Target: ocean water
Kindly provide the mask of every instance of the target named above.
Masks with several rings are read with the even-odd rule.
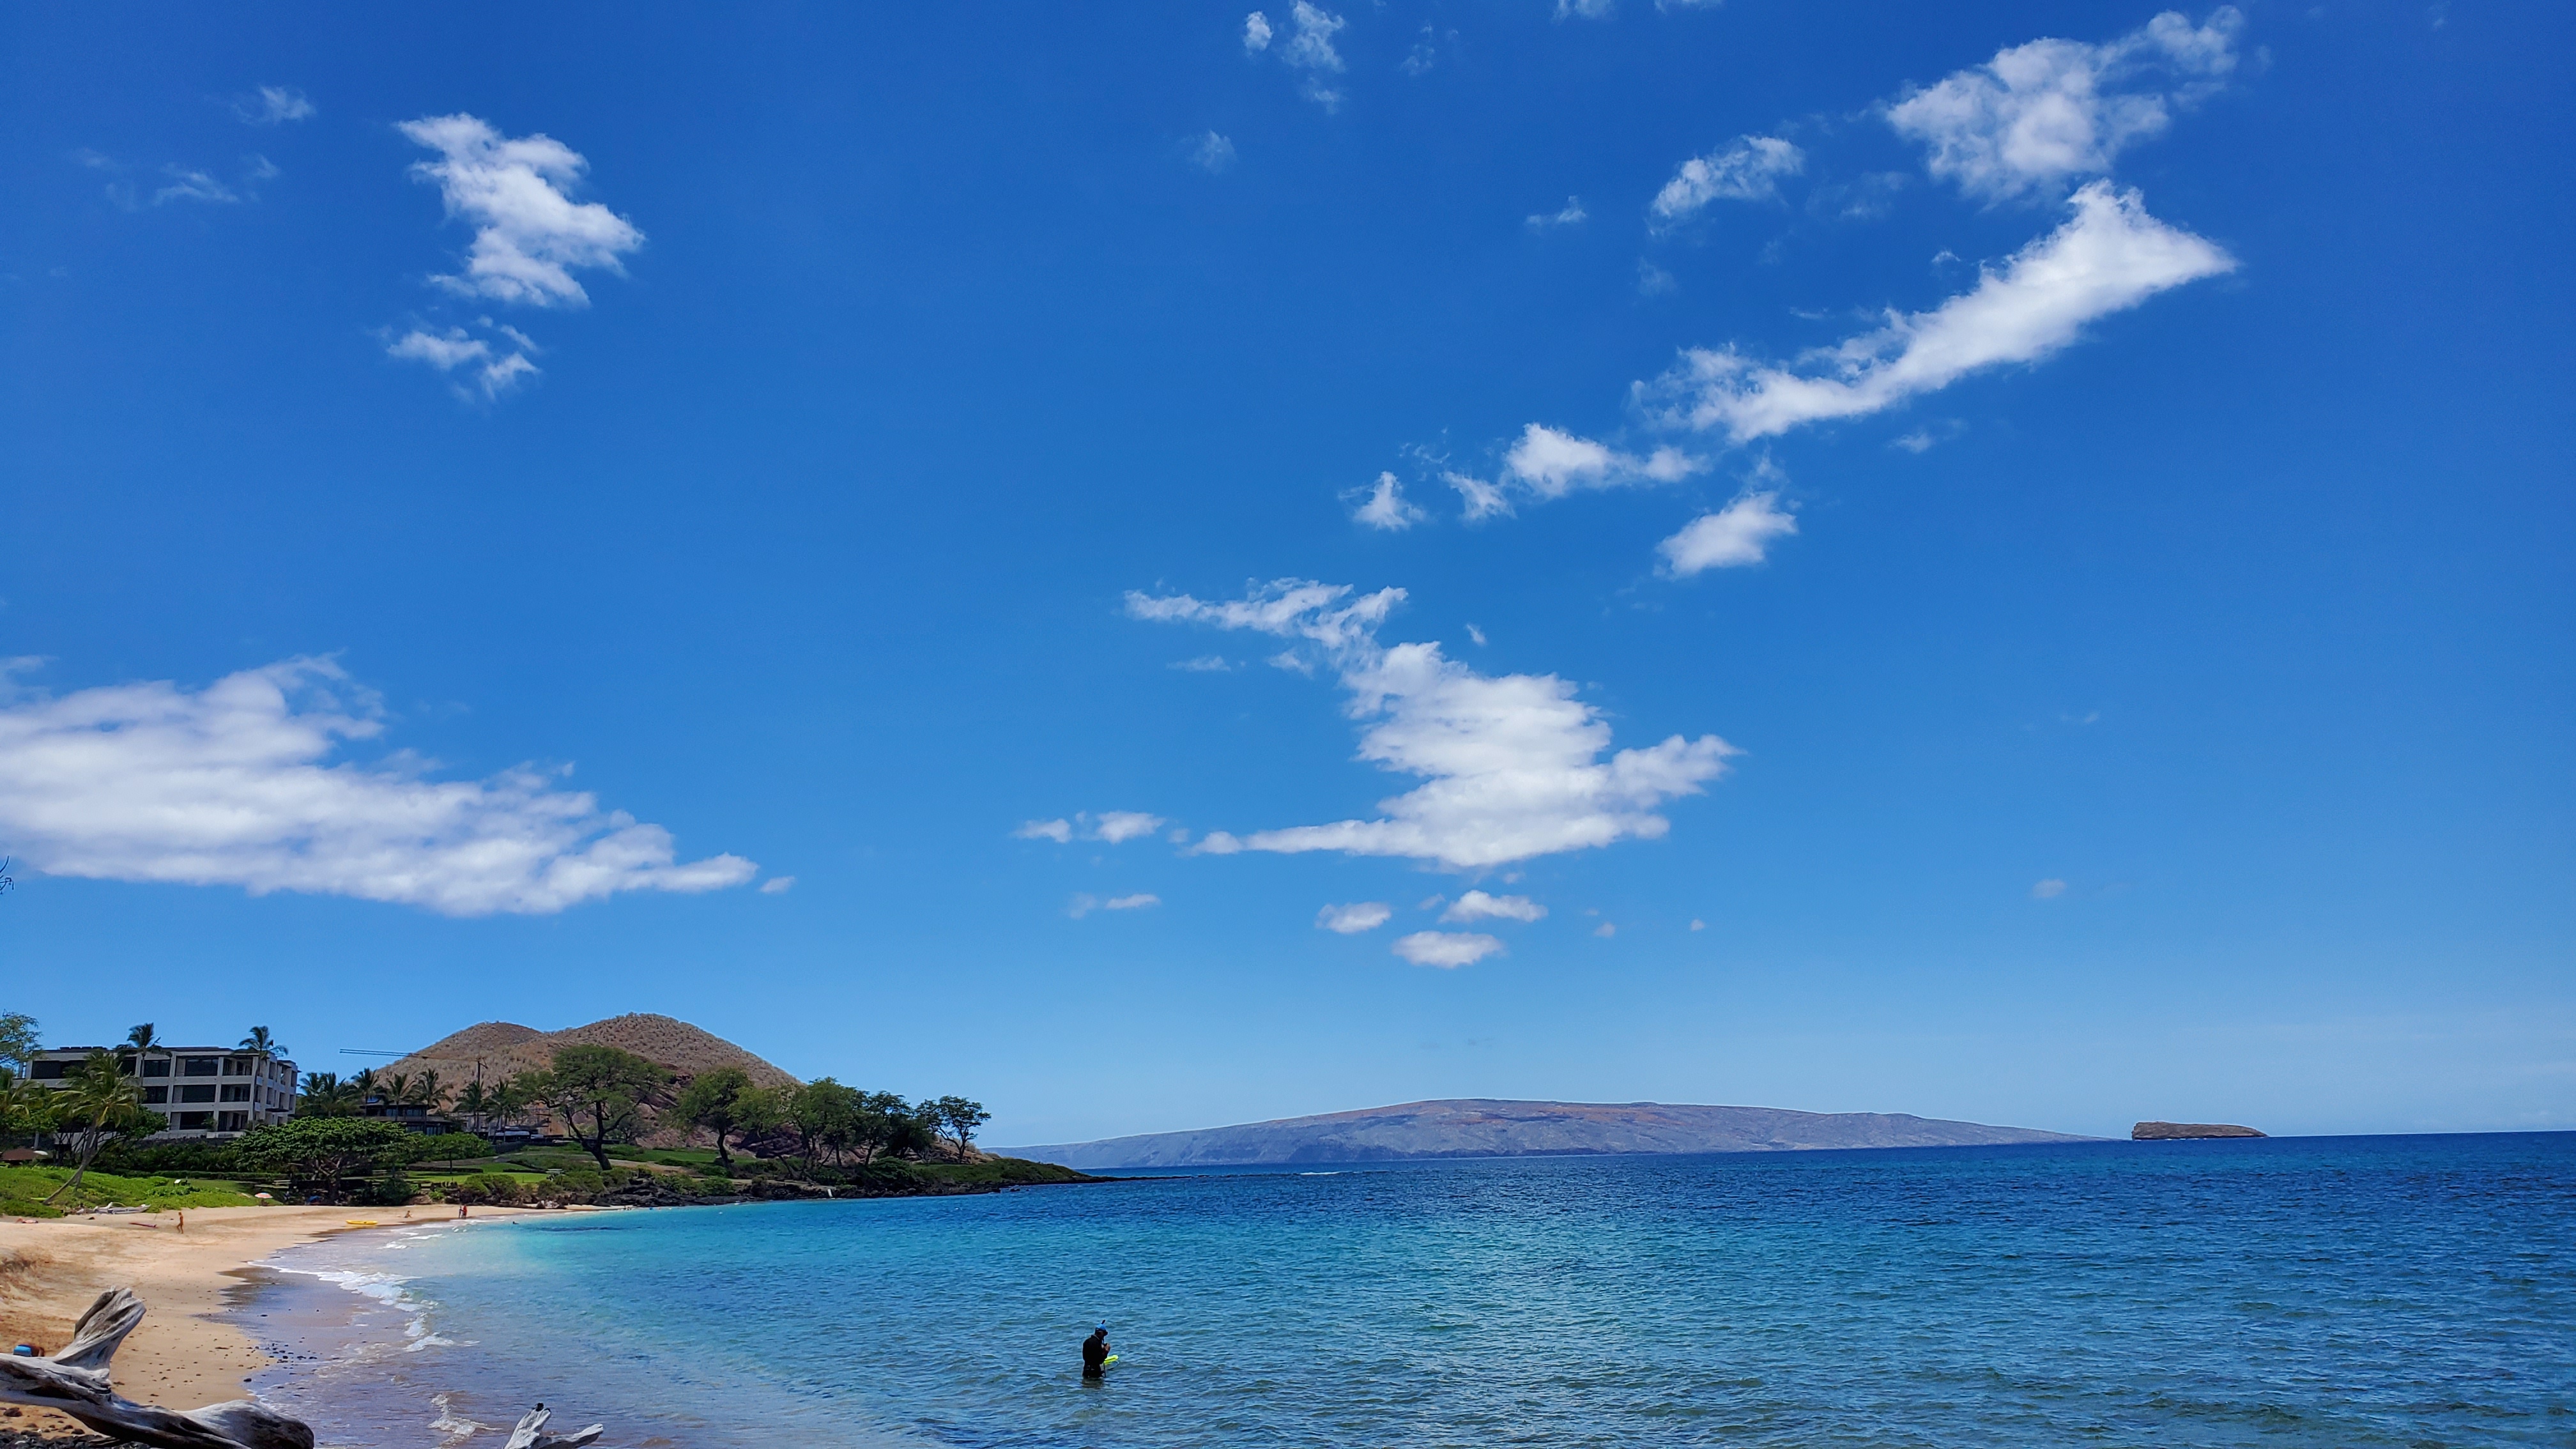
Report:
[[[264,1336],[299,1355],[258,1386],[341,1446],[493,1444],[529,1402],[555,1405],[557,1431],[605,1420],[604,1445],[1315,1446],[1422,1445],[2576,1445],[2576,1133],[1462,1162],[1174,1178],[984,1196],[593,1214],[344,1237],[280,1257],[273,1286],[248,1308]],[[1121,1359],[1104,1384],[1079,1379],[1079,1340],[1102,1320]]]

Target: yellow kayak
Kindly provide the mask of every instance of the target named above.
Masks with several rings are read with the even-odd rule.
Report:
[[[353,1227],[373,1227],[381,1225],[375,1220],[353,1219],[345,1221],[346,1225]]]

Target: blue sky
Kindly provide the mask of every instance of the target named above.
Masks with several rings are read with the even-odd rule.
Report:
[[[497,1016],[549,1028],[634,1009],[686,1016],[803,1074],[987,1101],[996,1142],[1062,1140],[1463,1094],[1903,1111],[2111,1134],[2148,1115],[2317,1132],[2576,1126],[2571,907],[2570,104],[2552,69],[2576,37],[2548,6],[1814,7],[1398,3],[1040,11],[477,7],[424,16],[27,6],[9,12],[0,341],[0,840],[21,882],[0,904],[0,981],[57,1041],[272,1028],[319,1070]]]

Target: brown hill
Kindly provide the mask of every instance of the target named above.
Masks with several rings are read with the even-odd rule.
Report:
[[[437,1072],[443,1086],[453,1089],[478,1078],[489,1085],[519,1072],[545,1069],[557,1047],[576,1044],[610,1045],[650,1059],[684,1080],[716,1067],[739,1067],[760,1087],[794,1086],[798,1079],[747,1050],[688,1023],[658,1014],[627,1014],[551,1033],[503,1021],[479,1022],[379,1069],[379,1074]]]

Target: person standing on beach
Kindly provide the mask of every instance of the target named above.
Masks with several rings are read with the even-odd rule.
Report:
[[[1101,1324],[1082,1344],[1083,1363],[1083,1377],[1087,1379],[1101,1379],[1105,1377],[1104,1365],[1108,1357],[1108,1338],[1105,1324]]]

